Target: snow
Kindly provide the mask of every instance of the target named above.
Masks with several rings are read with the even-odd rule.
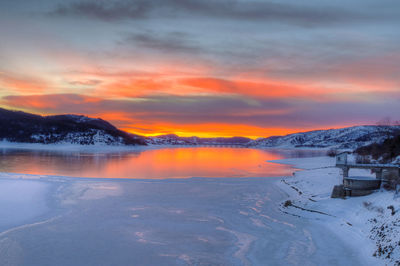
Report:
[[[400,130],[400,126],[356,126],[344,128],[325,130],[319,130],[292,134],[284,136],[277,136],[266,138],[261,138],[254,141],[249,144],[250,146],[263,147],[296,148],[297,147],[326,147],[345,149],[354,149],[358,147],[368,145],[372,143],[381,143],[389,136]]]
[[[376,177],[364,176],[351,176],[346,179],[357,180],[376,180]]]
[[[400,130],[400,126],[377,126],[357,126],[337,129],[319,130],[297,133],[284,136],[274,136],[266,138],[260,138],[255,140],[235,138],[214,138],[180,137],[176,135],[167,135],[151,137],[146,138],[147,144],[154,145],[227,145],[232,144],[247,147],[272,148],[289,149],[303,147],[348,149],[352,150],[356,148],[374,143],[381,143],[389,136],[393,135]]]
[[[67,133],[65,137],[59,142],[57,143],[64,144],[86,144],[108,145],[116,145],[114,146],[124,145],[123,139],[120,137],[115,137],[107,133],[103,130],[95,129],[91,129],[85,132],[75,132]]]
[[[393,265],[400,262],[400,229],[399,200],[395,198],[394,192],[386,191],[379,191],[367,196],[342,199],[331,199],[330,195],[334,185],[341,184],[342,178],[340,169],[334,167],[336,159],[327,157],[305,158],[281,160],[278,162],[292,165],[303,170],[295,172],[293,177],[282,179],[278,182],[279,187],[290,195],[291,206],[282,206],[282,210],[306,219],[317,220],[345,241],[349,243],[365,257],[370,258],[375,256],[381,259],[375,265]],[[350,169],[350,176],[356,177],[371,178],[375,176],[370,171],[362,169]],[[396,213],[392,216],[392,211],[388,206],[393,206]]]

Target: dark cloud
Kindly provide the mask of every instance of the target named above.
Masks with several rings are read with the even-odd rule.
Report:
[[[321,24],[342,23],[346,23],[350,21],[365,20],[373,18],[373,16],[357,12],[353,10],[325,5],[315,6],[304,4],[294,4],[293,2],[286,4],[264,1],[248,1],[226,0],[215,1],[209,0],[138,0],[120,1],[116,0],[104,1],[99,0],[95,1],[84,0],[60,5],[50,13],[59,16],[70,16],[94,18],[106,21],[117,21],[129,19],[144,19],[149,17],[158,18],[166,18],[200,16],[215,19],[226,19],[248,21],[269,21],[303,25],[308,26]]]
[[[180,32],[174,32],[166,34],[158,34],[154,32],[143,32],[141,33],[131,33],[126,36],[120,43],[121,44],[128,45],[132,44],[136,47],[138,47],[160,51],[164,52],[187,53],[199,52],[203,49],[192,40],[188,34]]]
[[[150,1],[81,1],[79,2],[74,2],[67,4],[63,4],[59,5],[56,9],[51,12],[51,15],[62,16],[75,16],[80,17],[80,16],[99,19],[107,21],[113,21],[127,18],[134,19],[143,19],[148,13],[152,9]]]

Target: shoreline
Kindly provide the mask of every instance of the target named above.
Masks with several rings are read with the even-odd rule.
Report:
[[[0,141],[0,149],[11,149],[34,150],[43,151],[66,152],[86,152],[90,153],[101,152],[125,152],[136,151],[158,148],[152,145],[117,145],[100,145],[102,144],[94,145],[67,144],[52,144],[32,143],[14,142]]]
[[[224,146],[222,143],[220,146],[216,145],[175,145],[171,144],[167,145],[162,144],[160,145],[155,144],[143,145],[115,145],[99,144],[87,145],[63,143],[56,143],[48,144],[38,143],[16,142],[0,141],[0,149],[14,149],[35,150],[46,151],[63,152],[61,151],[70,152],[125,152],[145,150],[169,148],[178,148],[213,147],[224,148],[253,149],[270,150],[293,151],[327,151],[330,147],[290,147],[284,146],[280,147],[248,146],[243,146],[231,147],[228,145]]]
[[[322,224],[331,232],[360,252],[358,256],[365,259],[367,265],[399,265],[400,255],[400,247],[396,235],[399,231],[395,223],[399,221],[399,214],[392,215],[389,207],[394,205],[397,211],[399,202],[393,198],[394,193],[389,191],[378,191],[370,195],[361,197],[352,197],[344,199],[333,199],[329,197],[333,186],[341,182],[341,174],[339,169],[334,166],[334,158],[326,157],[315,158],[302,158],[278,160],[273,162],[290,165],[300,170],[295,171],[292,177],[282,178],[275,184],[288,195],[288,199],[281,203],[281,211],[294,216]],[[367,170],[355,169],[351,173],[362,175],[371,175]]]

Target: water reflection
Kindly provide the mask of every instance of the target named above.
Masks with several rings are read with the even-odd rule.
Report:
[[[167,178],[212,177],[267,177],[291,175],[293,169],[288,166],[266,162],[272,160],[305,155],[293,154],[288,151],[235,148],[199,147],[185,147],[183,148],[171,148],[111,153],[94,153],[47,151],[41,151],[6,149],[0,150],[0,172],[8,172],[29,174],[58,175],[80,177],[123,178],[142,178],[146,179]]]

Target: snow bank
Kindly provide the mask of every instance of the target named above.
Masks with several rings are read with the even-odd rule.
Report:
[[[331,199],[330,196],[333,186],[342,183],[341,170],[335,167],[335,159],[327,157],[309,158],[290,159],[275,161],[280,163],[289,164],[303,170],[295,172],[291,178],[280,179],[278,186],[290,195],[290,199],[282,204],[282,211],[307,219],[317,220],[345,241],[360,251],[363,256],[371,259],[372,264],[374,257],[381,259],[376,264],[398,265],[400,260],[400,208],[399,200],[394,198],[394,192],[380,191],[367,196],[342,199]],[[350,176],[373,176],[368,170],[360,169],[350,169]]]

